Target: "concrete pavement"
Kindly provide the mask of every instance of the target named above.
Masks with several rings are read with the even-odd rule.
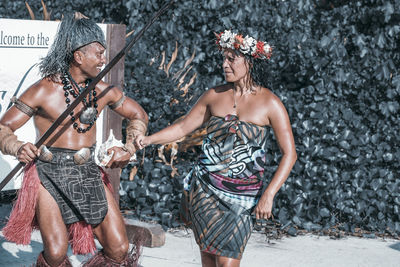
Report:
[[[244,253],[241,265],[243,267],[321,267],[396,267],[400,266],[400,240],[379,238],[373,239],[350,237],[334,240],[326,236],[307,235],[294,237],[285,237],[279,240],[267,240],[265,234],[254,232],[251,237]],[[201,266],[200,255],[191,230],[171,230],[166,233],[165,246],[154,248],[144,247],[140,262],[143,267],[190,267]],[[27,246],[18,246],[5,240],[0,231],[0,266],[14,267],[29,266],[36,261],[36,257],[42,249],[41,234],[37,231],[32,234],[32,243]],[[81,262],[91,256],[76,256],[69,250],[68,254],[74,267],[79,266]],[[4,219],[9,213],[9,207],[2,206],[0,210],[0,230],[3,226]],[[97,247],[101,246],[96,241]]]
[[[368,239],[349,237],[338,240],[333,240],[328,237],[322,236],[309,235],[294,237],[286,237],[280,240],[267,241],[264,234],[253,233],[246,248],[242,261],[241,267],[262,267],[266,266],[277,267],[300,267],[305,266],[309,267],[318,266],[336,267],[340,266],[353,267],[359,266],[366,267],[396,267],[400,266],[400,241],[391,239]],[[190,267],[201,266],[200,255],[191,231],[180,230],[166,232],[166,245],[156,248],[144,248],[140,263],[144,267]],[[27,246],[18,246],[5,240],[1,234],[0,239],[0,266],[14,267],[27,266],[35,262],[37,255],[42,249],[42,244],[39,232],[35,232],[32,236],[32,243]],[[68,251],[73,266],[77,266],[89,256],[77,256]]]
[[[273,267],[295,267],[299,266],[310,267],[325,266],[334,267],[344,266],[348,267],[353,266],[380,266],[391,267],[400,266],[400,241],[391,239],[365,239],[353,237],[349,237],[338,240],[334,240],[324,236],[309,235],[293,237],[286,237],[279,240],[268,241],[263,233],[253,233],[245,250],[241,264],[242,267],[262,267],[266,266]],[[168,232],[166,238],[166,242],[164,246],[159,248],[144,248],[142,263],[143,267],[162,266],[177,266],[188,267],[201,266],[199,250],[191,232],[179,230],[174,232]]]

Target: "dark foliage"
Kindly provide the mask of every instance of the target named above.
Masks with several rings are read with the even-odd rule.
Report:
[[[221,57],[215,45],[214,34],[227,28],[240,29],[261,40],[266,40],[275,47],[268,75],[272,80],[271,88],[283,101],[291,119],[299,158],[289,178],[276,197],[273,212],[282,225],[309,230],[318,230],[339,226],[342,231],[354,232],[356,228],[398,236],[400,232],[400,114],[400,0],[366,0],[344,1],[333,0],[241,1],[208,1],[178,1],[145,35],[126,58],[126,90],[145,107],[150,116],[152,133],[162,128],[185,113],[201,93],[208,88],[222,82]],[[126,181],[131,165],[123,171],[122,204],[136,209],[138,217],[157,220],[168,226],[175,226],[182,179],[190,167],[188,160],[193,161],[196,154],[178,155],[179,176],[169,178],[170,168],[155,162],[156,152],[151,148],[146,150],[146,159],[135,181]],[[64,11],[78,10],[100,22],[128,24],[128,29],[139,30],[151,15],[164,1],[159,0],[81,1],[46,1],[47,8],[52,11],[52,18],[59,19]],[[180,48],[176,69],[181,68],[194,49],[196,53],[192,69],[199,75],[188,95],[182,98],[172,89],[177,85],[164,72],[149,64],[151,57],[159,63],[161,51],[171,56],[176,40]],[[1,1],[0,17],[29,18],[23,1]],[[272,137],[269,154],[270,164],[266,168],[272,176],[281,155]],[[38,18],[41,11],[40,1],[28,1]],[[179,104],[170,106],[171,98],[180,99]]]

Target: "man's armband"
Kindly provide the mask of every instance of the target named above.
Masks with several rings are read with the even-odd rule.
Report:
[[[108,105],[110,109],[114,110],[115,109],[121,106],[125,100],[126,98],[125,94],[123,93],[122,97],[116,102],[112,104]]]
[[[18,140],[17,137],[9,127],[4,125],[0,124],[0,150],[3,154],[7,155],[11,155],[17,157],[18,152],[21,147],[21,146],[25,143]]]
[[[140,119],[136,119],[132,120],[129,120],[127,125],[126,128],[126,140],[125,149],[132,155],[135,151],[136,150],[134,144],[133,146],[133,142],[135,138],[138,134],[142,134],[145,135],[147,131],[147,123],[144,121]]]
[[[11,98],[11,102],[15,105],[15,107],[30,117],[32,117],[36,112],[35,110],[14,96]]]

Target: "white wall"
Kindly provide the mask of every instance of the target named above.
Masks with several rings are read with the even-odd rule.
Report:
[[[10,104],[10,100],[15,93],[19,97],[30,85],[40,79],[37,63],[46,55],[54,39],[59,22],[51,21],[27,20],[0,19],[0,117],[4,114]],[[34,143],[41,136],[36,136],[32,118],[25,125],[16,131],[16,134],[20,140]],[[0,151],[0,181],[4,179],[6,176],[18,162],[14,157],[3,155]],[[22,180],[22,175],[19,175],[9,182],[3,190],[16,189],[20,187]],[[97,121],[97,137],[98,143],[102,142],[103,117],[102,113]],[[99,24],[106,37],[106,24]]]

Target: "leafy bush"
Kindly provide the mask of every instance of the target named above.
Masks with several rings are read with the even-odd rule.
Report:
[[[262,1],[252,0],[208,1],[179,1],[156,22],[126,58],[126,91],[143,105],[150,115],[150,131],[155,132],[184,114],[203,91],[223,81],[220,55],[214,44],[214,33],[227,28],[238,29],[259,39],[266,40],[274,46],[269,73],[273,82],[271,88],[283,101],[291,119],[299,158],[288,180],[277,195],[273,212],[282,224],[310,230],[318,230],[339,225],[345,231],[354,231],[358,228],[397,236],[400,232],[400,147],[399,101],[400,97],[400,0],[367,0],[361,1],[313,0]],[[151,216],[170,227],[177,210],[181,180],[190,167],[188,161],[194,160],[196,154],[181,155],[178,163],[179,175],[171,179],[166,178],[171,170],[157,162],[156,149],[147,149],[145,163],[134,182],[122,181],[128,192],[121,200],[128,200],[127,205],[136,208],[139,217]],[[47,1],[46,5],[53,18],[60,18],[63,11],[78,10],[100,22],[127,24],[128,30],[139,30],[147,20],[165,1],[156,0],[82,1]],[[161,70],[156,69],[163,51],[170,56],[175,49],[175,41],[180,49],[173,72],[181,68],[195,50],[192,72],[197,74],[197,78],[186,96],[182,98],[176,90],[176,83]],[[29,18],[23,1],[3,1],[0,5],[1,17]],[[271,177],[279,160],[279,150],[272,140],[269,154],[270,164],[266,167]],[[171,184],[176,189],[157,192],[158,198],[151,194],[155,190],[153,179],[161,184]],[[40,14],[42,5],[37,1],[28,1],[34,11]],[[172,97],[180,100],[178,106],[170,105]],[[127,179],[131,165],[123,173],[122,178]],[[133,191],[133,202],[129,202],[129,193]],[[156,58],[154,65],[149,65],[151,58]],[[140,194],[130,187],[140,188]]]

